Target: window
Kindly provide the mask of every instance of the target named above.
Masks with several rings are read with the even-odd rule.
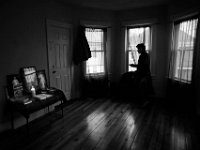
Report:
[[[140,43],[144,43],[146,47],[147,52],[149,52],[151,48],[151,30],[150,26],[143,26],[139,27],[135,27],[127,28],[127,57],[128,71],[134,71],[137,69],[132,67],[131,68],[130,64],[137,64],[139,56],[137,50],[136,45]]]
[[[173,37],[172,46],[172,57],[170,67],[170,75],[173,79],[184,82],[191,82],[192,76],[192,71],[193,53],[195,40],[196,36],[196,32],[198,19],[191,19],[187,20],[174,23]]]
[[[105,45],[104,30],[102,29],[86,28],[85,32],[91,52],[92,57],[86,62],[86,74],[104,74],[105,72],[104,57]]]

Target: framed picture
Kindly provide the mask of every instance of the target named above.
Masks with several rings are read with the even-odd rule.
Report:
[[[47,81],[46,77],[45,70],[41,70],[37,71],[38,84],[39,88],[39,89],[44,90],[46,90],[48,86],[47,85]]]
[[[7,75],[7,86],[8,94],[11,98],[12,97],[18,98],[23,96],[24,92],[23,83],[22,85],[22,80],[19,74],[10,74],[12,75]]]
[[[31,93],[31,89],[33,85],[37,92],[38,88],[39,90],[37,75],[36,68],[33,66],[29,66],[31,67],[25,67],[21,68],[21,73],[23,80],[24,86],[27,92]]]

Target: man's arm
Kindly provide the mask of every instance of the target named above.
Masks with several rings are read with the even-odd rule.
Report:
[[[131,67],[138,67],[138,65],[136,64],[130,64]]]

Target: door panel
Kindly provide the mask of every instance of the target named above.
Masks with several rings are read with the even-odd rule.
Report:
[[[51,87],[55,87],[62,90],[65,94],[68,100],[69,98],[70,100],[71,92],[71,68],[70,64],[71,56],[72,50],[71,52],[72,46],[72,40],[71,42],[72,37],[71,32],[72,34],[72,29],[70,25],[63,23],[48,20],[47,23],[47,33],[48,49],[49,73],[50,81],[50,85]]]

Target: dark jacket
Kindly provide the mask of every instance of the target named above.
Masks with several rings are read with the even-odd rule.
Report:
[[[139,56],[139,57],[137,69],[137,76],[140,78],[147,76],[150,76],[150,61],[148,53],[144,52]]]

